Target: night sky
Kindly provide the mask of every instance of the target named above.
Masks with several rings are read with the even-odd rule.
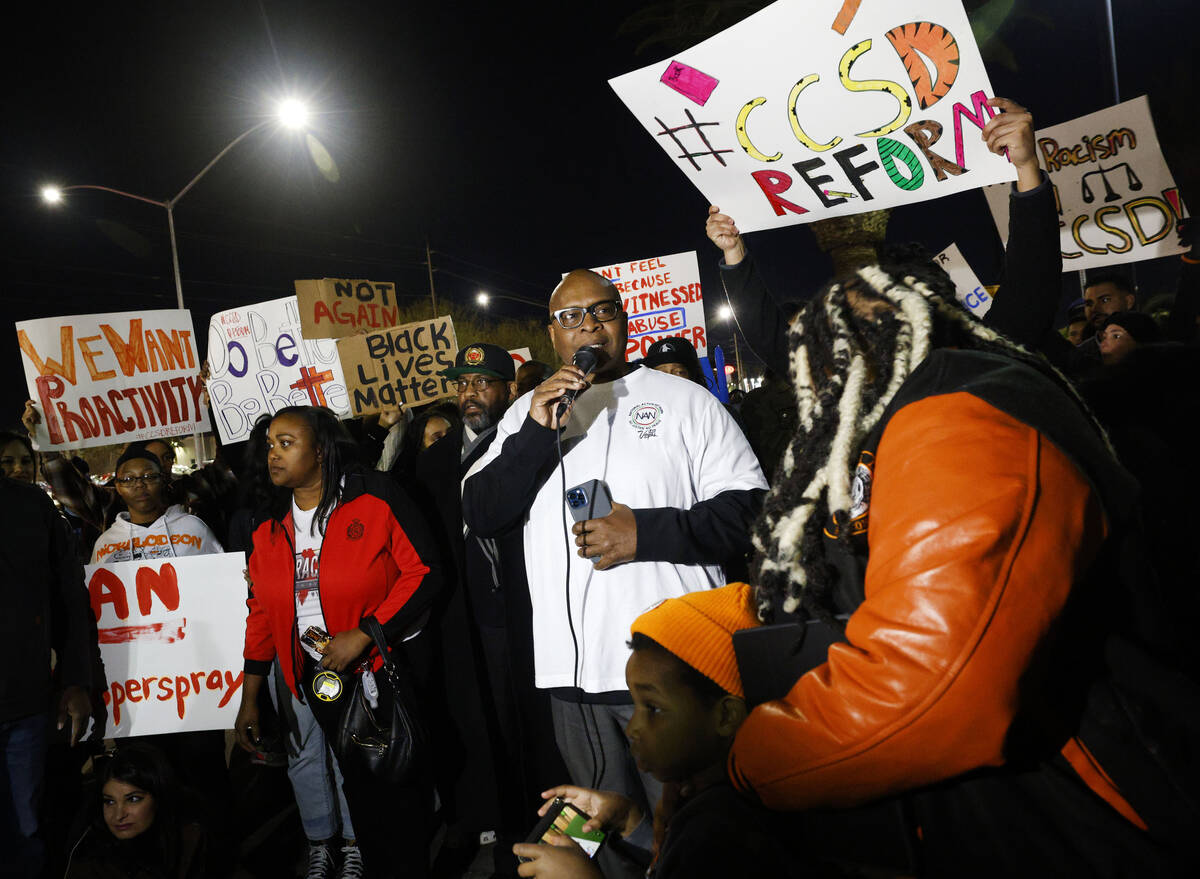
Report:
[[[706,204],[608,88],[606,79],[670,56],[673,46],[634,52],[649,31],[621,29],[641,4],[412,4],[368,2],[209,2],[32,4],[6,40],[0,191],[4,201],[3,278],[6,366],[0,425],[16,423],[26,393],[11,321],[52,315],[175,307],[165,210],[103,193],[76,192],[57,210],[43,206],[36,193],[42,183],[105,185],[161,200],[172,196],[226,144],[290,94],[307,98],[318,113],[313,131],[337,163],[340,178],[330,183],[316,168],[300,135],[268,127],[237,146],[180,202],[175,214],[185,295],[201,340],[214,311],[290,294],[294,278],[334,276],[388,280],[413,299],[429,295],[423,248],[431,243],[439,298],[468,304],[480,288],[542,302],[564,269],[697,249],[709,296],[716,292],[715,250],[702,235]],[[986,59],[995,91],[1032,107],[1039,125],[1051,125],[1114,104],[1104,1],[1098,0],[967,2],[968,11],[1013,7]],[[1186,199],[1196,204],[1196,144],[1194,36],[1200,16],[1192,0],[1114,1],[1121,99],[1148,93],[1164,149]],[[995,280],[1002,248],[980,192],[972,192],[893,211],[888,239],[921,241],[934,251],[956,241],[985,284]],[[830,267],[804,226],[748,236],[774,290],[789,299],[808,296],[826,280]],[[1142,292],[1168,290],[1173,282],[1173,260],[1137,265]],[[531,305],[493,300],[493,311],[515,317],[542,313]],[[1064,297],[1079,282],[1064,274]],[[722,338],[710,315],[710,338]]]

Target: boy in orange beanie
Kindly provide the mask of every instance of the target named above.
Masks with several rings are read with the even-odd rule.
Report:
[[[801,865],[785,852],[771,814],[741,799],[727,781],[726,761],[733,739],[748,711],[731,639],[734,631],[759,625],[750,605],[750,586],[734,584],[664,601],[634,620],[626,678],[636,711],[626,729],[638,767],[667,784],[656,824],[666,827],[651,874],[656,878],[755,875],[786,877],[799,874]],[[549,800],[560,797],[592,817],[583,828],[627,837],[645,818],[637,805],[619,794],[566,785],[542,793]],[[557,836],[552,845],[522,844],[514,846],[515,855],[532,859],[519,867],[519,876],[555,879],[598,879],[602,873],[567,836]]]

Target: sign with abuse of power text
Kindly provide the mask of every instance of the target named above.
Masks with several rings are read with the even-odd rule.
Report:
[[[347,383],[352,414],[356,416],[378,412],[385,408],[417,406],[455,393],[453,381],[437,374],[443,369],[453,367],[458,348],[451,316],[445,315],[429,320],[415,322],[366,334],[340,339],[337,346]]]
[[[15,324],[30,398],[37,402],[41,418],[33,441],[42,450],[70,449],[181,435],[209,428],[208,415],[200,400],[203,388],[191,317],[187,310],[156,310],[35,319]]]
[[[650,346],[661,339],[672,336],[680,336],[691,342],[701,358],[707,354],[706,327],[702,292],[696,252],[693,251],[615,264],[593,269],[611,280],[621,295],[624,309],[628,316],[627,360],[644,358]]]
[[[923,201],[1016,177],[1006,158],[989,152],[979,133],[995,111],[985,102],[994,95],[960,0],[896,0],[861,4],[852,0],[780,0],[727,30],[671,58],[611,80],[609,84],[675,164],[707,198],[748,232]]]
[[[1174,227],[1188,214],[1162,153],[1145,95],[1035,133],[1039,160],[1055,190],[1064,272],[1136,261],[1183,253]],[[1009,217],[1008,188],[994,185],[984,191],[1002,238],[1008,235]]]
[[[105,736],[116,738],[191,730],[232,729],[241,696],[246,607],[245,558],[243,553],[226,553],[85,566],[85,578],[98,628],[99,645],[109,686],[103,696],[110,716]]]
[[[341,338],[353,335],[364,329],[378,329],[395,326],[398,320],[398,308],[394,284],[374,281],[324,278],[317,280],[296,280],[294,284],[301,317],[303,335],[306,339]]]
[[[292,296],[219,312],[210,320],[207,351],[210,370],[208,393],[222,443],[245,441],[258,417],[294,405],[326,406],[342,418],[349,417],[349,400],[335,341],[327,339],[309,339],[303,336],[296,296]]]

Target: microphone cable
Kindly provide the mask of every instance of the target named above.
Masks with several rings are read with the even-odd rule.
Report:
[[[598,742],[594,743],[588,723],[588,713],[592,714],[592,725],[598,727],[595,719],[594,708],[589,712],[585,712],[579,680],[579,666],[580,662],[578,637],[574,626],[570,590],[570,572],[572,549],[567,517],[565,464],[562,446],[562,426],[556,429],[556,442],[561,488],[561,510],[566,561],[564,586],[564,591],[568,623],[573,645],[573,689],[591,761],[592,772],[590,788],[599,789],[600,780],[606,770],[606,760],[603,766],[599,762],[604,759],[603,749]],[[596,759],[599,751],[600,760]]]

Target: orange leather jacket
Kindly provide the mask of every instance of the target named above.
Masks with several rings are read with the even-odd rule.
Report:
[[[1038,431],[972,395],[961,392],[923,398],[900,409],[887,424],[877,449],[870,502],[865,599],[848,620],[846,641],[830,647],[828,661],[799,678],[785,699],[755,707],[739,732],[728,760],[733,783],[776,810],[851,806],[948,779],[977,768],[1003,766],[1005,741],[1018,710],[1018,685],[1070,593],[1096,555],[1109,529],[1098,496],[1078,468]],[[1076,737],[1069,739],[1061,751],[1087,785],[1137,826],[1145,825]]]

